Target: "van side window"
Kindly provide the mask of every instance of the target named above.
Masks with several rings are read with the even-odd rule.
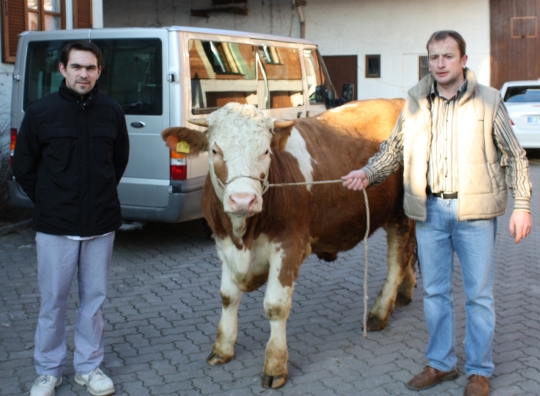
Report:
[[[162,62],[162,43],[160,39],[120,39],[94,40],[95,44],[100,48],[103,54],[102,64],[103,70],[98,81],[100,91],[119,102],[127,115],[161,115],[163,111],[163,85]]]
[[[237,43],[195,40],[190,40],[188,45],[189,51],[191,86],[191,102],[193,114],[206,114],[230,102],[258,105],[255,63],[255,56],[251,45]]]
[[[304,57],[306,69],[306,74],[308,85],[308,91],[310,100],[310,104],[324,103],[327,108],[335,108],[337,95],[321,55],[316,49],[304,49]]]
[[[263,90],[264,99],[259,103],[261,108],[277,108],[301,106],[304,105],[302,73],[299,54],[297,49],[281,47],[263,46],[258,46],[258,57],[260,61],[259,74],[258,81],[264,85]]]
[[[23,110],[26,110],[29,105],[35,101],[57,91],[63,79],[58,67],[61,48],[68,42],[66,41],[35,41],[29,43],[26,64],[26,73],[24,81],[24,89]]]
[[[110,40],[96,40],[92,41],[102,50],[102,73],[98,80],[99,90],[114,99],[121,104],[126,115],[161,115],[163,111],[162,45],[161,40],[157,39],[112,39]],[[23,105],[24,111],[33,102],[53,92],[57,91],[63,79],[58,69],[60,52],[62,48],[68,41],[35,41],[28,44],[27,66],[26,70]]]
[[[306,70],[306,75],[308,87],[308,93],[310,101],[310,104],[324,103],[324,75],[320,67],[319,60],[316,50],[304,50],[304,55]]]

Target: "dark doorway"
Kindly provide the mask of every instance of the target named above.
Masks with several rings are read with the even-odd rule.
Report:
[[[354,90],[353,99],[356,100],[358,96],[357,89],[357,55],[352,55],[348,56],[322,56],[335,89],[341,98],[343,85],[351,82],[354,86]]]
[[[499,90],[504,82],[516,80],[536,80],[540,78],[540,34],[539,30],[540,0],[490,0],[490,15],[491,63],[491,86]]]

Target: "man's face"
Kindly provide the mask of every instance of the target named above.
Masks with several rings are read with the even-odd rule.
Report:
[[[468,57],[465,54],[462,58],[459,51],[458,44],[452,37],[447,37],[445,40],[431,42],[428,47],[428,61],[429,69],[435,81],[443,87],[450,87],[458,84],[457,89],[464,80],[463,73]]]
[[[61,73],[65,78],[66,82],[66,86],[82,96],[88,93],[94,88],[95,84],[101,73],[101,67],[98,67],[96,57],[91,51],[70,50],[67,66],[60,62],[59,67]]]

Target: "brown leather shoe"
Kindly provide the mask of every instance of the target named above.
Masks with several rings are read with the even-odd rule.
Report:
[[[489,396],[490,392],[489,378],[483,376],[477,375],[471,375],[469,378],[468,383],[466,387],[464,392],[464,396]]]
[[[406,385],[409,389],[418,391],[430,388],[438,384],[443,381],[447,381],[456,379],[459,375],[458,369],[454,369],[449,372],[444,372],[434,368],[428,365],[422,372],[411,379]]]

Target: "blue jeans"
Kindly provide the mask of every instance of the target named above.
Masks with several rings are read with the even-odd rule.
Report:
[[[458,199],[442,199],[428,196],[427,205],[427,221],[416,223],[419,257],[425,293],[424,300],[424,311],[429,335],[426,356],[429,360],[429,366],[447,372],[456,367],[453,301],[452,296],[453,253],[456,252],[461,266],[466,299],[466,321],[465,342],[466,362],[465,369],[467,375],[475,374],[489,377],[493,372],[492,347],[495,325],[495,314],[492,288],[494,272],[494,246],[496,237],[497,219],[457,221]]]

